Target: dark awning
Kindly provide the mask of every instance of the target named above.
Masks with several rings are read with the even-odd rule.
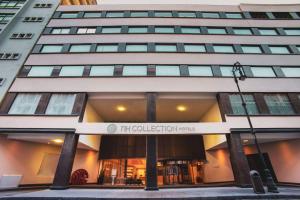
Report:
[[[157,135],[158,141],[158,159],[161,160],[173,160],[206,160],[203,139],[201,135]],[[101,141],[99,159],[115,159],[138,158],[146,158],[146,136],[102,136]]]

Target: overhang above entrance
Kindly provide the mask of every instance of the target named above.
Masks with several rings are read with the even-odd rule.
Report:
[[[210,115],[219,116],[217,101],[215,93],[207,94],[201,94],[189,93],[179,94],[173,93],[169,94],[163,93],[158,93],[156,99],[156,122],[198,122],[203,120],[210,112]],[[88,104],[90,110],[93,110],[93,114],[97,114],[102,121],[107,122],[146,122],[146,112],[147,102],[144,92],[143,94],[137,93],[139,94],[89,94]],[[86,112],[87,117],[90,112]]]

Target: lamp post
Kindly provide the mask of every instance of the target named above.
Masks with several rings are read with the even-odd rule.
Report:
[[[241,91],[240,88],[238,80],[244,81],[247,78],[240,63],[238,62],[236,62],[233,66],[232,71],[236,85],[238,90],[238,93],[240,97],[242,102],[242,106],[245,112],[247,118],[248,124],[249,122],[250,131],[254,138],[255,145],[264,169],[264,173],[266,177],[266,185],[268,189],[268,192],[279,193],[279,192],[275,183],[273,179],[269,169],[268,169],[264,158],[257,140],[256,134],[253,127],[249,114],[246,104],[245,100]],[[237,77],[236,72],[240,73],[239,74],[239,77]]]

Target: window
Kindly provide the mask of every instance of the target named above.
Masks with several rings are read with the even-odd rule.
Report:
[[[212,70],[210,66],[188,66],[189,76],[213,76]]]
[[[147,76],[147,66],[124,66],[123,69],[123,76]]]
[[[242,46],[241,46],[243,53],[255,54],[259,54],[263,52],[262,51],[260,47],[260,46],[249,45],[249,46],[244,45]]]
[[[32,66],[27,76],[30,77],[50,77],[52,73],[53,69],[53,67],[51,66]]]
[[[226,18],[236,19],[240,19],[243,18],[242,14],[240,13],[225,13]]]
[[[52,4],[46,4],[42,3],[44,4],[37,3],[39,4],[35,4],[34,7],[35,8],[51,8],[52,6]]]
[[[129,27],[128,29],[128,33],[147,33],[148,32],[148,28],[146,27]]]
[[[175,31],[174,27],[155,27],[155,33],[174,33]]]
[[[220,53],[234,53],[234,51],[233,46],[229,45],[213,45],[213,48],[215,52]]]
[[[82,76],[84,70],[84,66],[63,66],[60,71],[59,76]]]
[[[77,33],[78,34],[94,34],[96,32],[96,28],[78,28]]]
[[[215,12],[203,12],[202,14],[203,18],[220,18],[219,13]]]
[[[121,27],[102,27],[102,33],[121,33]]]
[[[63,47],[63,45],[43,45],[42,49],[41,50],[42,53],[57,53],[62,51]]]
[[[77,18],[78,17],[78,13],[62,13],[60,17],[61,18]]]
[[[84,18],[100,18],[101,16],[101,12],[88,12],[84,13]]]
[[[106,15],[107,18],[119,18],[124,17],[124,12],[107,12]]]
[[[126,45],[126,52],[147,52],[147,44],[129,44],[131,45]]]
[[[242,105],[242,100],[240,96],[241,95],[229,95],[229,98],[233,114],[240,115],[244,115],[245,113],[244,107]],[[253,95],[243,95],[244,100],[246,104],[246,108],[249,114],[251,115],[255,115],[259,113],[258,110],[256,103],[254,99]]]
[[[264,100],[265,98],[266,103],[271,114],[294,114],[294,111],[290,102],[287,96],[288,95],[275,94],[271,94],[273,95],[264,95]]]
[[[296,46],[297,49],[300,53],[300,46]]]
[[[184,46],[185,52],[206,52],[205,46],[203,45],[189,44],[185,44]]]
[[[181,27],[181,32],[187,34],[200,34],[201,32],[199,27]]]
[[[113,76],[114,74],[114,66],[92,66],[90,72],[90,76]]]
[[[300,69],[299,67],[295,68],[297,67],[282,67],[281,69],[283,73],[286,77],[300,77]]]
[[[251,67],[251,70],[254,77],[276,77],[276,76],[272,68],[273,67]]]
[[[192,12],[178,12],[178,16],[184,18],[184,17],[191,18],[196,18],[196,13]]]
[[[13,14],[0,13],[0,23],[6,23],[12,19],[13,18]]]
[[[241,35],[252,35],[252,32],[250,28],[233,28],[233,30],[234,34]]]
[[[49,103],[46,110],[46,114],[51,115],[70,115],[72,112],[76,96],[75,94],[53,94],[50,99]]]
[[[272,54],[289,54],[290,52],[289,48],[286,46],[269,46],[270,50]]]
[[[51,32],[51,34],[69,34],[70,32],[70,28],[53,28]]]
[[[0,60],[15,60],[19,59],[21,55],[17,53],[0,53]]]
[[[274,17],[277,19],[292,19],[292,15],[291,17],[290,13],[286,12],[273,12]]]
[[[23,21],[24,22],[42,22],[44,18],[42,17],[25,17]]]
[[[226,34],[226,29],[224,28],[207,28],[208,34]]]
[[[172,17],[172,12],[166,12],[168,11],[164,12],[156,11],[154,14],[155,17]]]
[[[258,29],[259,33],[262,35],[278,35],[277,31],[274,29]]]
[[[220,68],[221,74],[222,76],[227,77],[233,77],[232,67],[228,66],[221,66]],[[238,73],[235,74],[238,76]]]
[[[116,44],[108,45],[110,44],[100,44],[102,45],[98,45],[96,51],[99,52],[118,52],[118,45]]]
[[[165,66],[157,65],[156,68],[156,76],[180,76],[180,73],[179,66]]]
[[[17,1],[8,0],[6,1],[1,1],[0,4],[0,8],[19,8],[24,5],[25,1],[21,1],[15,0]]]
[[[90,52],[91,45],[87,44],[89,45],[71,45],[71,47],[69,51],[70,52]]]
[[[144,11],[132,11],[131,10],[130,17],[148,17],[148,12]]]
[[[31,39],[33,37],[33,33],[13,33],[11,37],[9,38],[12,39]]]
[[[17,2],[9,0],[7,2],[7,7],[15,7],[17,3]]]
[[[0,85],[1,87],[4,83],[6,79],[4,78],[0,78]]]
[[[300,29],[284,29],[284,31],[286,34],[287,35],[300,35]]]
[[[264,12],[250,12],[251,17],[257,19],[268,19],[268,17],[266,13]]]
[[[41,94],[25,94],[19,93],[21,94],[18,94],[13,103],[8,113],[9,114],[20,114],[27,115],[34,114],[35,112],[41,97]]]
[[[170,44],[156,44],[155,47],[155,51],[158,52],[175,52],[177,51],[177,47],[174,43],[174,45]]]

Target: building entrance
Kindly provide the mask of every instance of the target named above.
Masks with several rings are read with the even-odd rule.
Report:
[[[198,184],[203,182],[203,166],[202,166],[205,162],[193,160],[195,161],[189,160],[166,160],[162,161],[158,161],[158,184],[161,185],[167,185],[186,184]]]
[[[165,135],[163,136],[157,136],[158,151],[157,174],[157,181],[158,185],[196,184],[203,182],[203,168],[206,161],[205,151],[203,143],[203,137],[200,135],[188,135],[184,136],[180,135]],[[142,186],[146,184],[146,151],[145,153],[146,140],[146,136],[102,136],[99,157],[101,165],[99,180],[99,184],[119,186],[117,185],[138,186]]]
[[[112,159],[102,160],[102,168],[99,181],[99,184],[108,185],[120,186],[124,185],[131,186],[144,186],[146,182],[146,160],[143,158],[136,158],[132,159]],[[195,160],[162,160],[157,162],[158,178],[158,185],[168,185],[191,184],[199,184],[203,183],[204,170],[204,162]]]

